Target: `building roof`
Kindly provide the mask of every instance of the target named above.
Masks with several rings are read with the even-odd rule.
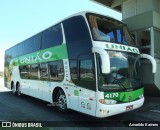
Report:
[[[91,1],[102,4],[103,5],[111,8],[117,11],[121,12],[122,10],[122,6],[121,6],[123,2],[128,1],[126,0],[91,0]]]

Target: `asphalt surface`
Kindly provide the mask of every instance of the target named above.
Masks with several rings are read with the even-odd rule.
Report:
[[[63,127],[63,125],[67,126],[67,124],[72,124],[67,127],[72,126],[73,128],[74,124],[74,123],[78,123],[78,128],[80,124],[84,125],[84,128],[88,129],[87,125],[88,123],[91,129],[93,124],[94,129],[98,129],[98,127],[102,127],[104,129],[107,127],[106,123],[113,125],[113,128],[109,126],[109,129],[122,128],[121,126],[125,127],[131,123],[133,124],[142,123],[142,124],[147,123],[157,124],[158,123],[160,129],[160,98],[146,97],[146,99],[144,104],[141,108],[125,113],[101,119],[93,117],[70,110],[68,112],[64,113],[60,112],[54,107],[48,106],[48,103],[28,96],[18,97],[12,94],[12,92],[4,87],[3,86],[1,79],[0,81],[0,121],[49,121],[51,124],[56,123],[58,124],[58,127]],[[135,129],[139,129],[142,127],[137,127],[135,128],[131,127],[130,128]],[[148,130],[148,127],[143,127]],[[159,128],[155,127],[153,127],[157,129]],[[72,122],[75,121],[77,122]]]

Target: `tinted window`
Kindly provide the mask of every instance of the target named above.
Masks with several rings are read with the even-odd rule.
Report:
[[[110,42],[120,43],[125,44],[134,44],[133,40],[131,39],[133,38],[131,38],[126,26],[122,23],[118,21],[111,18],[105,17],[100,15],[90,14],[88,15],[87,15],[93,37],[94,40]]]
[[[33,40],[34,39],[32,48],[32,52],[35,52],[40,50],[41,36],[41,34],[37,34],[36,36],[34,36]]]
[[[35,52],[40,50],[41,38],[41,34],[37,34],[37,35],[26,40],[22,42],[16,46],[15,45],[16,49],[16,52],[14,48],[13,52],[14,50],[14,57],[16,53],[16,56],[20,56]]]
[[[63,41],[62,30],[61,29],[61,25],[59,24],[57,25],[56,25],[50,28],[43,32],[42,37],[42,49],[49,48],[54,46],[61,45]]]
[[[18,57],[19,56],[20,56],[24,54],[24,50],[25,50],[24,46],[24,42],[23,42],[17,45],[17,53],[16,51]]]
[[[92,90],[96,90],[96,85],[95,74],[94,63],[94,59],[92,54],[85,54],[80,56],[78,62],[79,60],[79,80],[78,85],[85,88]]]
[[[64,72],[63,61],[53,61],[55,62],[51,62],[49,63],[50,77],[51,81],[62,81],[64,78]]]
[[[24,41],[24,54],[27,54],[32,53],[33,43],[33,38],[29,38],[31,39],[26,39],[28,40]]]
[[[19,67],[20,73],[21,78],[24,79],[29,79],[30,77],[30,66],[28,65],[24,66],[21,66]]]
[[[72,80],[76,80],[77,78],[78,71],[77,70],[77,60],[70,60],[70,71]]]
[[[7,51],[8,56],[10,56],[10,58],[13,58],[17,56],[17,46],[14,46]]]
[[[40,76],[41,80],[48,80],[49,76],[48,71],[48,64],[46,63],[42,63],[40,66]]]
[[[64,23],[64,28],[66,39],[67,42],[76,41],[90,39],[90,37],[88,29],[84,19],[82,16],[77,16],[72,18],[71,18],[65,21],[64,21],[63,25]]]
[[[32,65],[31,66],[31,77],[30,78],[35,80],[38,79],[38,64],[34,64]]]
[[[94,71],[93,67],[93,63],[92,60],[81,60],[80,63],[80,80],[83,81],[93,81],[94,79],[94,74],[93,69]]]
[[[13,46],[15,47],[12,47],[11,52],[11,56],[12,58],[16,57],[16,55],[17,49],[16,51],[17,46]]]

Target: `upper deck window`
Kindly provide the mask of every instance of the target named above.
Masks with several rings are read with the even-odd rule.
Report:
[[[90,39],[90,37],[89,32],[87,26],[85,22],[85,19],[81,16],[77,16],[70,18],[66,20],[63,22],[64,28],[66,39],[67,42],[72,42],[86,40]]]
[[[122,23],[118,21],[111,18],[105,17],[100,15],[88,14],[87,15],[87,16],[91,30],[92,34],[94,40],[99,41],[111,42],[125,44],[131,44],[133,45],[134,43],[132,39],[133,38],[131,38],[126,26]]]
[[[63,38],[61,26],[62,25],[58,24],[46,30],[42,33],[42,49],[44,49],[56,46],[61,45],[63,41]]]

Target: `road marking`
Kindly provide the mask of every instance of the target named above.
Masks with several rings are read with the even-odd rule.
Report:
[[[160,113],[160,111],[158,110],[151,110],[149,111]]]

